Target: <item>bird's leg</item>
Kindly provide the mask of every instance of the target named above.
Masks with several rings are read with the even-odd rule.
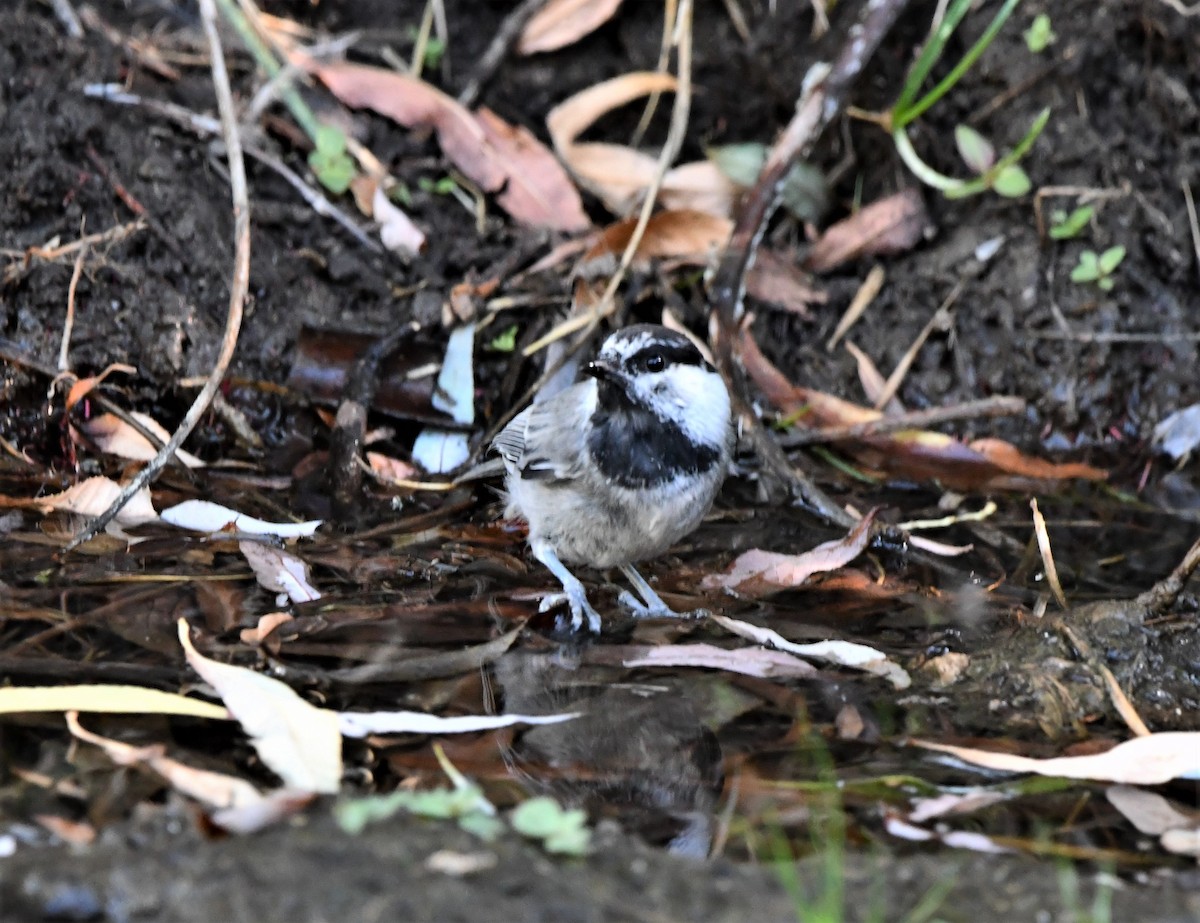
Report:
[[[631,564],[624,564],[619,568],[644,601],[644,605],[626,591],[622,591],[618,598],[620,603],[630,610],[634,617],[641,618],[685,618],[689,615],[675,612],[662,600],[648,583]]]
[[[601,627],[601,620],[599,615],[587,600],[585,589],[582,584],[566,567],[559,559],[553,548],[545,541],[539,540],[531,543],[532,554],[559,580],[563,587],[563,594],[551,594],[543,598],[539,611],[545,612],[560,602],[565,600],[570,608],[573,630],[580,630],[586,617],[590,631],[599,634]]]

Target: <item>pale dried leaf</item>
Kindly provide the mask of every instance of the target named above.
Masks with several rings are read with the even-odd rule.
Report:
[[[617,215],[627,215],[637,207],[658,169],[656,159],[626,146],[600,142],[571,144],[560,156],[567,164],[579,185],[600,199],[608,210]]]
[[[282,538],[310,537],[323,523],[323,519],[296,523],[278,523],[261,520],[235,511],[210,501],[190,500],[164,510],[161,517],[163,521],[181,528],[210,533],[219,532],[228,528],[248,534],[270,535]]]
[[[805,644],[791,642],[774,630],[724,616],[713,615],[711,619],[735,634],[769,647],[803,657],[816,659],[871,673],[886,679],[897,689],[905,689],[911,686],[911,678],[903,668],[887,659],[886,655],[870,646],[844,641],[827,641]]]
[[[787,653],[760,648],[727,649],[708,644],[667,645],[651,648],[641,655],[624,661],[623,665],[628,668],[657,666],[662,667],[697,667],[723,670],[739,674],[767,678],[801,678],[818,676],[818,671],[808,663]]]
[[[381,187],[376,186],[372,201],[372,215],[379,225],[380,240],[386,249],[404,256],[411,256],[421,253],[427,244],[425,235],[404,211],[393,204]]]
[[[333,793],[338,790],[342,773],[341,736],[337,713],[312,706],[282,682],[245,668],[217,662],[201,655],[191,643],[187,622],[181,618],[178,623],[179,638],[189,664],[207,682],[214,687],[226,706],[245,730],[263,763],[282,779],[286,787],[304,792]]]
[[[285,788],[280,788],[267,793],[256,802],[219,810],[210,815],[210,820],[218,827],[230,833],[241,835],[254,833],[296,814],[314,800],[316,794]]]
[[[1161,795],[1138,788],[1125,785],[1109,786],[1106,792],[1107,799],[1141,834],[1160,835],[1172,830],[1193,828],[1200,825],[1200,817],[1194,812],[1186,814]]]
[[[112,413],[104,413],[78,424],[78,429],[88,437],[102,452],[133,460],[148,461],[157,455],[158,449],[136,429]],[[170,435],[154,418],[139,412],[129,414],[164,444],[170,440]],[[187,468],[205,468],[205,463],[194,455],[180,448],[175,454]]]
[[[167,756],[162,745],[136,747],[92,733],[81,726],[73,712],[66,716],[71,733],[79,739],[101,747],[111,761],[122,766],[144,766],[158,774],[174,789],[212,808],[241,807],[259,802],[263,797],[254,786],[242,779],[221,773],[191,767]]]
[[[864,207],[856,213],[832,226],[815,242],[805,261],[806,267],[816,273],[826,272],[846,262],[868,255],[887,255],[907,252],[923,239],[929,220],[922,194],[918,189],[910,187]]]
[[[371,734],[406,733],[433,734],[464,733],[501,728],[522,724],[529,725],[557,724],[578,717],[578,712],[543,715],[502,714],[498,715],[471,715],[444,717],[409,711],[380,712],[343,712],[338,714],[340,730],[344,736],[359,738]]]
[[[1043,759],[936,743],[931,741],[913,740],[914,745],[951,755],[965,762],[996,770],[1070,778],[1118,782],[1131,785],[1158,785],[1180,778],[1200,779],[1200,732],[1161,732],[1123,742],[1103,753],[1080,756]]]
[[[61,493],[32,499],[29,504],[45,512],[56,510],[92,517],[97,516],[106,511],[118,497],[122,489],[121,485],[106,477],[96,476],[82,481]],[[116,516],[115,521],[118,525],[131,526],[157,520],[160,516],[154,511],[149,488],[143,488],[135,494]]]
[[[675,78],[669,74],[654,72],[635,72],[616,77],[587,88],[570,97],[551,110],[546,121],[552,142],[561,157],[565,148],[573,144],[580,134],[606,113],[649,94],[673,91],[677,85]]]
[[[1164,850],[1173,854],[1200,857],[1200,826],[1189,829],[1177,829],[1168,831],[1161,836],[1160,843]]]
[[[914,823],[922,823],[935,818],[951,815],[967,815],[1007,800],[1012,796],[1005,793],[987,789],[969,789],[963,792],[947,792],[935,797],[913,799],[913,808],[907,818]]]
[[[566,47],[591,33],[612,18],[623,0],[549,0],[526,24],[517,42],[516,50],[519,55],[530,55]]]
[[[690,260],[704,265],[715,252],[726,244],[732,229],[732,221],[693,210],[658,212],[650,218],[635,251],[633,265],[644,269],[652,260],[670,258]],[[576,268],[576,273],[588,278],[611,274],[629,242],[638,220],[630,217],[605,228],[587,250]]]
[[[310,602],[321,598],[321,593],[310,584],[311,572],[307,563],[285,551],[257,541],[241,540],[238,547],[249,563],[260,585],[273,592],[285,594],[293,603]]]
[[[139,686],[108,684],[84,684],[78,685],[43,687],[24,687],[12,686],[0,687],[0,714],[31,712],[62,712],[71,711],[126,714],[162,714],[228,720],[232,717],[226,708],[201,700],[159,690]]]
[[[666,172],[660,188],[658,201],[665,209],[689,209],[727,218],[731,216],[740,194],[740,189],[709,160],[681,164]]]
[[[755,549],[741,554],[725,574],[707,576],[702,583],[705,588],[722,588],[732,593],[755,596],[800,586],[813,574],[834,570],[850,562],[867,547],[874,512],[863,517],[845,538],[824,543],[802,554],[784,554]]]
[[[855,360],[860,383],[867,398],[873,404],[877,404],[880,396],[884,394],[887,388],[886,378],[879,370],[872,359],[851,341],[847,340],[843,346]],[[904,413],[905,409],[900,400],[893,395],[881,410],[887,415],[896,415]]]

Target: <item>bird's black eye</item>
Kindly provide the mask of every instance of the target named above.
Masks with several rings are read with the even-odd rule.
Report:
[[[666,361],[664,357],[660,354],[652,354],[645,359],[644,364],[646,371],[653,373],[661,372],[665,369]]]

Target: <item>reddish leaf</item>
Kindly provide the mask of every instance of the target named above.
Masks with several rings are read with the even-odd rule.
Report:
[[[323,64],[307,59],[297,58],[347,106],[367,108],[409,127],[425,127],[435,130],[444,153],[462,172],[487,192],[498,193],[498,201],[513,217],[529,225],[565,231],[581,231],[590,226],[577,191],[553,155],[524,128],[510,126],[486,108],[474,114],[436,88],[412,76],[380,68],[345,63]]]
[[[844,263],[866,255],[886,255],[906,252],[921,240],[929,223],[929,219],[920,190],[911,187],[866,206],[846,219],[830,227],[812,247],[805,262],[806,266],[814,272],[826,272]]]
[[[864,550],[869,540],[870,526],[874,519],[874,511],[862,518],[845,538],[824,543],[802,554],[783,554],[756,549],[742,553],[725,574],[707,576],[701,584],[706,588],[722,588],[740,595],[755,597],[786,589],[798,588],[813,574],[834,570],[850,562]]]

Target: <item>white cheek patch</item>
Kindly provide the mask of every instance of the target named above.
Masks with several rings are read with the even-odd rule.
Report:
[[[647,403],[662,416],[677,424],[696,442],[711,445],[720,445],[725,441],[729,427],[730,401],[725,385],[719,375],[695,366],[673,366],[663,376],[669,383],[669,390],[649,397]]]

